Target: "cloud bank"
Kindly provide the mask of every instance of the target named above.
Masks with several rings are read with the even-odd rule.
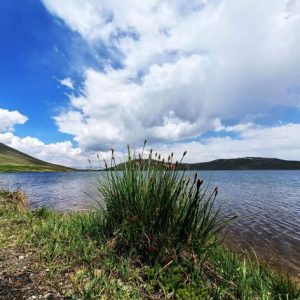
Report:
[[[111,146],[120,147],[127,143],[141,143],[146,137],[153,143],[177,142],[198,137],[205,132],[219,129],[222,123],[233,120],[237,124],[244,121],[250,115],[268,114],[269,109],[284,107],[300,109],[300,37],[298,33],[300,26],[300,2],[279,0],[269,1],[228,1],[199,0],[189,1],[118,1],[76,0],[72,1],[42,0],[47,9],[91,44],[103,43],[107,49],[119,53],[118,57],[121,68],[112,68],[112,61],[108,59],[103,71],[87,69],[84,75],[83,89],[80,96],[70,96],[70,106],[61,112],[55,119],[60,131],[71,134],[84,151],[109,149]]]
[[[54,118],[60,132],[71,134],[76,145],[69,141],[47,144],[33,137],[20,138],[13,133],[14,125],[26,123],[27,117],[16,111],[0,110],[0,141],[42,159],[71,166],[88,166],[87,159],[95,159],[98,151],[103,158],[109,156],[108,150],[112,147],[120,151],[128,143],[138,148],[146,137],[152,147],[164,153],[188,151],[187,161],[194,162],[223,158],[251,156],[277,157],[288,159],[299,159],[300,124],[294,120],[282,122],[271,115],[273,111],[284,109],[300,112],[300,98],[300,1],[282,0],[263,1],[213,0],[169,1],[165,0],[123,1],[74,0],[70,1],[42,0],[49,13],[80,35],[95,53],[100,47],[105,47],[103,70],[87,68],[83,75],[83,82],[78,83],[68,76],[59,82],[69,88],[69,103]],[[266,116],[270,123],[260,123],[260,116]]]

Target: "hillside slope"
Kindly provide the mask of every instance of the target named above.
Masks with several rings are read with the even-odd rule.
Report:
[[[249,157],[244,158],[226,159],[220,159],[208,162],[201,163],[189,164],[189,169],[194,170],[300,170],[300,161],[292,161],[273,158]]]
[[[10,147],[0,142],[0,172],[14,172],[37,171],[41,172],[50,171],[72,171],[73,169],[58,165],[53,164],[40,160],[21,152]]]
[[[212,160],[214,161],[199,163],[195,163],[191,164],[185,163],[179,165],[178,168],[182,170],[186,169],[187,170],[300,170],[300,161],[292,161],[273,158],[247,157],[246,158],[224,159]],[[117,170],[124,170],[124,163],[117,165]],[[158,165],[162,167],[162,161],[153,161],[153,163],[157,163]],[[143,163],[146,164],[148,160],[143,160]],[[135,161],[140,161],[139,159]]]

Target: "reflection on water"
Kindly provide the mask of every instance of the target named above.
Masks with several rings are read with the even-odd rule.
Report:
[[[226,215],[238,214],[239,218],[229,226],[229,240],[232,247],[239,249],[251,246],[256,250],[260,257],[300,278],[300,171],[200,171],[199,175],[207,181],[213,189],[216,184],[219,188],[218,203],[223,206],[222,213]],[[71,173],[22,173],[0,174],[0,188],[7,188],[11,189],[20,188],[26,191],[33,207],[46,206],[59,210],[70,210],[87,209],[91,207],[99,197],[97,192],[96,181],[102,175],[94,172],[73,172]]]

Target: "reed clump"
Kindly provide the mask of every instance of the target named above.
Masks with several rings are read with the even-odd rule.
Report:
[[[152,149],[144,160],[144,148],[141,154],[132,153],[128,145],[128,151],[123,172],[119,173],[113,149],[110,165],[110,169],[106,172],[99,185],[99,190],[104,204],[101,208],[104,218],[103,233],[108,237],[114,237],[114,244],[121,249],[135,250],[146,260],[154,261],[167,255],[177,255],[187,250],[203,257],[208,250],[220,244],[219,234],[226,226],[230,219],[225,220],[220,217],[220,210],[215,204],[215,199],[218,193],[217,187],[211,192],[203,185],[203,181],[196,174],[192,179],[186,175],[186,171],[180,171],[178,168],[187,153],[184,152],[180,161],[173,162],[173,153],[170,154],[166,160],[159,154],[154,154]]]

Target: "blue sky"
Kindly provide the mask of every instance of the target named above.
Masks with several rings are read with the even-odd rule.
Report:
[[[202,161],[219,158],[250,156],[267,156],[291,159],[300,159],[300,1],[233,1],[194,0],[189,2],[178,0],[171,3],[167,1],[115,1],[78,0],[70,1],[48,0],[24,0],[21,6],[18,0],[2,0],[0,7],[0,141],[45,160],[63,164],[86,166],[88,158],[93,158],[97,152],[106,157],[110,148],[114,147],[120,156],[127,142],[138,148],[147,137],[149,145],[164,153],[171,151],[180,153],[188,149],[188,161]]]

